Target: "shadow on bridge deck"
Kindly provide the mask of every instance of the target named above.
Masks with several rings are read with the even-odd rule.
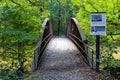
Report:
[[[89,75],[85,74],[86,72],[90,71],[90,69],[86,63],[84,61],[83,56],[81,56],[81,53],[74,43],[69,39],[65,37],[55,37],[51,39],[51,40],[48,44],[44,52],[41,63],[40,62],[38,70],[40,73],[40,77],[39,75],[38,80],[86,80],[90,79],[88,80],[93,80]]]
[[[75,45],[71,40],[65,37],[54,37],[54,39],[53,37],[47,46],[44,52],[42,62],[40,65],[41,65],[40,69],[42,70],[46,69],[47,70],[57,70],[61,71],[68,70],[72,70],[79,67],[86,67],[87,65],[84,61],[83,56],[82,58],[81,53]]]

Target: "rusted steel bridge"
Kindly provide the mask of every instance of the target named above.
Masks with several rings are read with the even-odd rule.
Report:
[[[84,68],[86,66],[90,68],[93,68],[93,56],[91,52],[90,53],[90,48],[88,47],[86,38],[78,22],[75,18],[70,19],[68,22],[67,30],[66,32],[66,36],[64,37],[55,37],[53,34],[53,27],[51,22],[49,18],[47,18],[43,23],[42,28],[43,26],[43,30],[41,31],[40,32],[40,36],[36,47],[34,52],[34,56],[32,64],[32,71],[41,70],[39,71],[46,70],[58,70],[58,71],[70,69],[79,68]]]

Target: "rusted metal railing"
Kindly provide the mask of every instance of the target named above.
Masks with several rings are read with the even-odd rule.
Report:
[[[95,52],[93,51],[95,50],[90,47],[83,41],[73,34],[69,33],[71,36],[70,37],[73,42],[84,52],[86,57],[87,57],[88,60],[89,58],[89,64],[88,62],[82,54],[82,56],[84,60],[87,64],[91,66],[92,69],[94,66],[93,62],[94,64],[93,58],[93,54],[92,56],[88,55],[89,51],[88,51],[90,48],[91,52]],[[84,50],[83,50],[82,46],[77,43],[74,39],[75,37],[77,39],[84,44],[87,48],[88,49],[87,52]]]
[[[48,17],[46,20],[45,18],[45,22],[44,20],[42,27],[43,27],[43,30],[40,31],[40,34],[36,48],[34,52],[34,56],[32,64],[32,71],[35,71],[38,67],[42,57],[44,53],[44,51],[47,45],[53,36],[53,30],[51,21],[50,21]]]
[[[88,46],[86,42],[86,38],[85,35],[80,27],[79,23],[78,22],[75,18],[73,18],[69,20],[67,30],[67,34],[66,34],[68,38],[72,40],[79,50],[83,56],[85,62],[92,68],[94,67],[93,60],[93,56],[91,52],[90,53],[90,48]]]

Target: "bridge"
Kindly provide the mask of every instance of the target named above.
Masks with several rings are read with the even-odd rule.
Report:
[[[74,78],[78,77],[81,78],[83,77],[78,76],[73,76],[73,75],[81,74],[80,73],[81,70],[86,70],[90,69],[94,67],[93,56],[91,52],[89,47],[88,47],[86,38],[84,33],[80,27],[79,23],[78,22],[75,18],[73,18],[68,21],[67,31],[66,32],[66,36],[64,37],[57,37],[53,35],[53,28],[52,23],[48,17],[43,23],[42,28],[43,26],[43,30],[40,31],[40,35],[34,52],[34,56],[32,64],[32,71],[40,71],[42,76],[46,77],[45,76],[45,74],[48,73],[47,75],[54,74],[54,79],[55,77],[56,72],[60,72],[57,74],[60,76],[61,72],[68,71],[70,77],[71,75]],[[68,76],[67,73],[61,73],[65,76],[67,76]],[[43,79],[41,76],[41,80],[45,80],[45,79],[49,80],[47,78]],[[57,80],[65,80],[61,78],[60,78]],[[72,80],[68,78],[68,77],[67,78],[67,80]],[[88,75],[89,80],[93,80],[89,78],[89,76]],[[81,80],[86,80],[85,78]],[[57,76],[56,76],[57,79],[59,77]],[[73,79],[75,80],[77,80],[78,79]],[[50,79],[52,80],[52,78]]]

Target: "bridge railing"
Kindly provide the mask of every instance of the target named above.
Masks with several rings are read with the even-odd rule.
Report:
[[[83,57],[85,62],[92,68],[94,67],[93,55],[90,51],[91,49],[93,52],[93,49],[92,49],[87,45],[87,41],[85,35],[79,25],[78,21],[74,18],[73,18],[69,20],[67,30],[67,37],[73,41],[80,51]]]
[[[42,27],[43,27],[43,30],[40,31],[40,34],[36,48],[34,51],[34,56],[31,68],[33,72],[34,71],[38,68],[40,62],[45,49],[47,45],[53,36],[53,29],[51,21],[50,21],[48,17],[46,20],[45,18],[45,22],[44,20]]]

